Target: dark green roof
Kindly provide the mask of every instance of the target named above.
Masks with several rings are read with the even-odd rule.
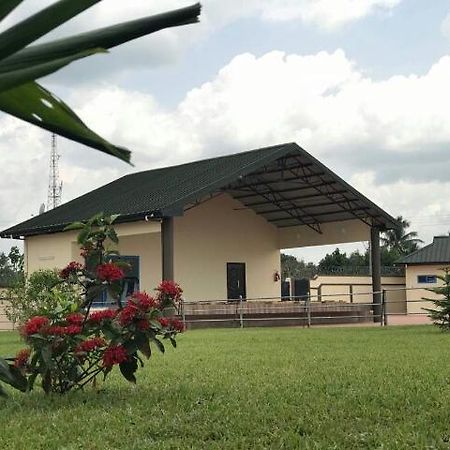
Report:
[[[432,243],[421,248],[407,256],[402,258],[398,263],[407,264],[450,264],[450,236],[435,236]]]
[[[151,216],[155,218],[180,215],[185,207],[203,199],[210,194],[226,191],[271,221],[283,221],[276,226],[288,226],[339,220],[369,217],[383,227],[390,228],[398,226],[393,218],[346,183],[295,143],[288,143],[255,150],[127,175],[47,212],[1,232],[0,237],[18,237],[62,231],[66,225],[76,221],[85,220],[100,212],[107,214],[120,214],[118,222],[136,221]],[[300,209],[295,208],[295,214],[282,208],[281,202],[294,203],[286,196],[295,197],[297,188],[306,195]],[[304,177],[299,174],[293,186],[292,174],[289,179],[284,175],[294,167],[315,172]],[[320,220],[313,217],[312,210],[321,206]],[[275,205],[279,214],[274,217],[270,207]],[[258,182],[248,182],[250,176]],[[278,191],[273,198],[272,189]],[[331,207],[324,207],[324,201]],[[351,208],[344,205],[348,201]],[[252,205],[255,199],[260,201]]]

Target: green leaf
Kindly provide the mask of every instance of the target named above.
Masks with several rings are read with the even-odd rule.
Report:
[[[78,244],[84,244],[86,240],[91,232],[92,231],[90,226],[86,225],[85,224],[77,236],[77,240]]]
[[[2,20],[22,2],[24,0],[1,0],[0,5],[0,21]]]
[[[139,342],[138,348],[141,353],[148,359],[151,357],[151,350],[149,342],[149,339],[145,337],[142,341]]]
[[[68,225],[64,228],[64,231],[75,230],[82,229],[85,225],[84,223],[80,222],[74,222]]]
[[[0,385],[0,397],[7,397],[7,393],[6,392],[3,388],[1,384]]]
[[[72,140],[97,149],[103,152],[117,157],[127,162],[131,159],[129,150],[119,147],[114,146],[90,130],[72,110],[63,102],[41,86],[35,82],[30,82],[0,93],[0,110],[47,130],[58,134]]]
[[[119,239],[116,232],[113,228],[112,228],[108,230],[107,234],[109,238],[113,243],[117,244],[119,243]]]
[[[66,38],[28,47],[3,60],[0,65],[0,71],[10,71],[73,55],[82,51],[97,48],[108,49],[143,36],[147,35],[165,28],[179,26],[197,22],[201,10],[200,3],[188,7],[119,24]],[[67,0],[76,3],[72,0]]]
[[[178,347],[177,346],[176,340],[171,336],[169,338],[171,343],[174,348]]]
[[[22,375],[20,371],[13,366],[8,364],[3,358],[0,358],[0,380],[19,390],[23,392],[27,391],[28,384],[26,378]]]
[[[124,362],[119,364],[119,367],[121,372],[125,379],[135,384],[136,382],[135,372],[137,371],[138,366],[136,357],[130,357],[130,359],[129,359]]]
[[[0,34],[0,60],[15,53],[49,32],[100,1],[101,0],[60,0],[17,24]]]
[[[120,217],[120,214],[114,214],[110,216],[109,223],[112,224]]]
[[[152,340],[156,345],[160,351],[160,352],[165,353],[165,348],[163,343],[155,337]]]

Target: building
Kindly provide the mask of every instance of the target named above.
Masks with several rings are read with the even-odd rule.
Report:
[[[65,226],[73,221],[86,220],[98,212],[120,214],[116,227],[120,238],[119,250],[122,254],[134,259],[141,289],[151,290],[162,279],[174,279],[183,287],[186,299],[190,300],[280,297],[280,249],[369,240],[373,248],[372,275],[374,290],[380,290],[379,232],[397,226],[395,219],[365,197],[295,143],[288,143],[256,150],[128,175],[43,214],[3,231],[0,237],[25,239],[25,262],[28,273],[40,268],[64,267],[70,260],[79,260],[79,250],[75,242],[76,232],[64,232]]]
[[[435,293],[424,290],[435,287],[442,283],[437,277],[437,275],[443,275],[443,267],[450,267],[450,236],[435,236],[432,243],[421,248],[407,256],[403,258],[398,262],[405,265],[405,283],[408,290],[406,291],[407,303],[407,313],[424,313],[423,308],[435,308],[431,302],[422,301],[423,297],[431,298],[435,297]]]

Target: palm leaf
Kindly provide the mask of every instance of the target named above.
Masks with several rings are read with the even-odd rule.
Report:
[[[0,73],[0,92],[5,91],[25,83],[42,77],[54,72],[76,60],[89,56],[95,53],[106,52],[102,49],[93,49],[95,50],[86,51],[78,53],[72,56],[58,59],[26,68],[12,71],[4,73]]]
[[[0,65],[0,71],[6,71],[15,70],[72,55],[81,51],[96,48],[109,49],[140,37],[153,33],[162,29],[198,22],[198,18],[201,8],[199,3],[188,7],[140,19],[135,20],[66,38],[26,48],[3,60]]]
[[[8,29],[0,34],[0,59],[3,59],[15,53],[29,44],[33,42],[85,10],[102,0],[61,0],[56,3],[40,11],[32,16]]]
[[[52,132],[115,156],[125,161],[130,162],[130,151],[124,148],[112,145],[88,128],[74,112],[63,102],[41,86],[35,82],[30,82],[0,93],[0,110]]]
[[[2,20],[22,2],[24,0],[1,0],[0,5],[0,21]]]

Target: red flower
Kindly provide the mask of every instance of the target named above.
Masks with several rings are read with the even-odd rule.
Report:
[[[96,311],[90,314],[88,320],[92,323],[100,324],[102,321],[107,320],[111,320],[115,318],[117,314],[117,311],[112,309],[106,309],[104,310]]]
[[[28,362],[31,353],[30,349],[21,349],[17,354],[14,363],[14,367],[17,368],[22,368],[26,366]]]
[[[114,263],[105,263],[98,266],[96,270],[97,276],[101,281],[105,281],[112,282],[122,279],[124,276],[124,271],[118,266]]]
[[[146,319],[142,319],[137,322],[137,327],[140,331],[144,331],[149,329],[150,325],[149,321]]]
[[[183,291],[179,285],[173,281],[169,280],[163,280],[160,284],[156,289],[159,294],[158,296],[160,300],[163,299],[168,298],[175,302],[179,302],[181,300],[181,296]]]
[[[102,358],[103,366],[109,368],[116,364],[119,364],[126,361],[128,359],[128,355],[125,348],[121,344],[116,346],[112,346],[107,349],[104,353]]]
[[[103,338],[99,337],[96,337],[89,339],[82,342],[76,347],[75,352],[76,353],[87,353],[95,350],[106,345],[106,341]]]
[[[71,325],[67,326],[52,326],[47,329],[46,332],[49,335],[59,336],[70,335],[76,335],[81,333],[82,329],[83,328],[79,325]]]
[[[175,331],[180,332],[180,333],[184,331],[185,328],[183,323],[181,320],[177,319],[171,319],[170,322],[170,328],[174,330]]]
[[[120,325],[125,326],[129,325],[133,320],[139,312],[139,311],[136,306],[131,303],[129,303],[119,312],[118,316]]]
[[[168,327],[170,322],[168,318],[164,317],[160,317],[158,320],[162,327],[166,328],[167,327]]]
[[[66,318],[66,322],[70,325],[80,325],[83,323],[84,317],[81,313],[70,313]]]
[[[71,261],[65,268],[60,271],[59,276],[63,279],[68,279],[70,275],[75,274],[79,271],[83,269],[83,265],[82,264],[75,261]]]
[[[152,308],[156,308],[157,304],[156,300],[149,295],[145,292],[137,292],[133,294],[132,295],[128,300],[128,304],[132,304],[139,308],[140,310],[145,312]]]
[[[24,325],[22,329],[22,333],[27,336],[28,336],[39,333],[43,328],[48,326],[49,322],[49,318],[42,316],[35,316],[31,318],[30,318]]]

